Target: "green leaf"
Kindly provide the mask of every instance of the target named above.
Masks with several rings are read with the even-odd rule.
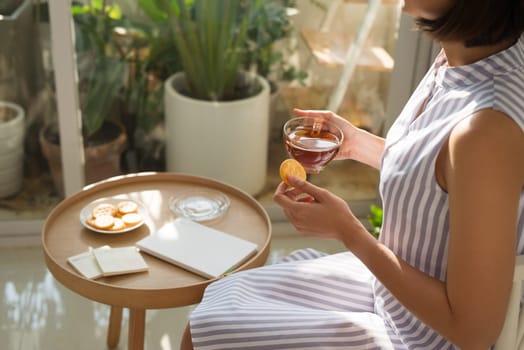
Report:
[[[383,214],[383,209],[375,205],[371,205],[370,208],[370,213],[368,217],[369,222],[372,227],[370,231],[370,233],[374,235],[377,238],[379,234],[382,226]]]
[[[191,2],[180,0],[174,0],[175,6],[167,0],[156,0],[156,4],[160,6],[162,10],[167,12],[174,42],[181,61],[190,93],[193,97],[206,100],[225,100],[231,97],[234,93],[238,77],[242,69],[242,65],[245,52],[245,46],[251,13],[261,6],[262,0],[195,0]]]
[[[168,12],[164,10],[158,5],[157,1],[143,0],[138,0],[138,3],[140,7],[154,22],[159,23],[163,23],[167,20],[168,16]]]
[[[104,121],[109,118],[109,113],[114,102],[123,84],[122,78],[126,67],[124,63],[111,59],[101,58],[96,65],[93,77],[89,82],[86,103],[83,116],[83,125],[88,136],[92,135],[102,126]]]

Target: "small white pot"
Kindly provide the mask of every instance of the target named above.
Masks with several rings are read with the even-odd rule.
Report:
[[[25,132],[25,112],[21,107],[13,103],[0,101],[0,198],[9,197],[19,192],[22,187],[23,179],[24,140]]]
[[[240,100],[223,102],[204,101],[190,98],[176,91],[186,84],[183,73],[178,73],[166,80],[164,93],[166,132],[166,166],[168,171],[185,173],[212,178],[229,184],[239,188],[252,195],[259,193],[265,185],[267,173],[268,130],[269,126],[269,85],[265,79],[258,77],[264,89],[255,96]]]

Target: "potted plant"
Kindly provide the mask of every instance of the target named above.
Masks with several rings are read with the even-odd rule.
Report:
[[[39,60],[33,55],[38,46],[38,40],[33,39],[37,32],[36,22],[37,15],[33,9],[32,0],[5,0],[0,2],[0,31],[2,39],[2,46],[0,50],[0,199],[14,196],[22,190],[24,177],[27,171],[24,162],[28,153],[27,140],[29,123],[26,113],[29,102],[37,94],[40,70]],[[25,40],[30,36],[33,40]]]
[[[37,31],[36,23],[35,19],[37,15],[34,10],[32,0],[2,0],[0,3],[0,31],[2,40],[2,44],[0,48],[0,96],[2,100],[14,102],[27,109],[29,101],[38,93],[38,78],[41,73],[41,69],[37,55],[33,54],[38,50],[38,42],[34,37]],[[33,40],[27,40],[30,36]]]
[[[247,70],[255,69],[257,73],[268,80],[273,94],[278,90],[278,81],[285,81],[289,82],[297,80],[302,85],[309,74],[289,62],[288,58],[277,44],[283,41],[291,36],[293,29],[288,12],[294,9],[295,5],[295,0],[266,0],[258,10],[256,14],[249,23],[248,34],[248,39],[245,44],[246,46],[246,54],[244,58],[244,68]]]
[[[266,0],[249,23],[248,36],[244,66],[246,70],[255,70],[257,74],[267,79],[270,86],[270,139],[276,141],[281,139],[283,125],[287,119],[285,113],[280,113],[283,105],[280,99],[280,83],[298,81],[301,85],[305,85],[305,80],[308,76],[307,72],[300,69],[295,65],[291,63],[289,52],[284,52],[286,41],[294,33],[289,13],[295,11],[295,0]]]
[[[0,101],[0,198],[8,197],[16,194],[21,190],[24,171],[24,147],[25,125],[25,112],[23,108],[17,104],[5,101]]]
[[[72,11],[75,27],[75,40],[77,55],[77,62],[79,81],[78,85],[80,105],[82,112],[82,133],[84,144],[85,166],[85,175],[86,183],[92,183],[120,173],[120,156],[124,149],[127,141],[127,136],[122,125],[111,113],[117,95],[123,80],[124,64],[115,57],[109,55],[115,24],[120,15],[118,7],[107,5],[103,0],[91,0],[90,4],[72,3]],[[55,186],[59,194],[63,195],[63,180],[58,126],[56,122],[48,122],[41,130],[39,136],[42,152],[47,159]]]
[[[255,194],[262,190],[266,182],[267,162],[269,102],[269,85],[265,79],[251,72],[244,72],[243,65],[249,22],[263,4],[262,0],[196,0],[192,1],[178,0],[159,0],[158,13],[163,11],[173,34],[174,43],[182,65],[182,71],[167,79],[164,86],[166,137],[166,166],[168,171],[183,172],[208,177],[231,184],[251,194]]]
[[[160,43],[157,33],[145,24],[128,19],[121,11],[119,6],[103,0],[92,0],[87,4],[73,2],[72,11],[75,27],[75,38],[79,79],[79,93],[82,115],[82,128],[85,150],[86,163],[85,167],[87,184],[109,177],[120,174],[122,170],[121,165],[132,171],[136,170],[135,135],[137,128],[150,129],[160,118],[155,119],[159,114],[162,118],[162,111],[155,113],[155,107],[161,104],[161,81],[155,84],[156,59],[162,54],[159,48],[152,48],[152,43]],[[43,128],[40,134],[40,140],[43,152],[48,160],[58,191],[62,193],[62,178],[58,129],[56,123],[51,123]]]

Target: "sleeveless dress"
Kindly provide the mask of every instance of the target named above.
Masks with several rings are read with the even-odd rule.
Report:
[[[351,252],[328,255],[309,249],[294,252],[279,263],[230,275],[208,286],[201,302],[190,315],[190,325],[195,349],[203,350],[220,349],[397,349],[455,349],[456,347],[420,321],[401,305]],[[380,191],[384,209],[383,225],[379,240],[412,266],[440,280],[446,280],[447,250],[449,230],[448,197],[435,180],[435,161],[441,146],[456,124],[476,111],[489,108],[504,112],[524,130],[524,41],[522,37],[515,45],[503,51],[467,66],[449,67],[442,51],[409,100],[387,135],[381,168]],[[520,194],[516,254],[524,254],[524,192]]]

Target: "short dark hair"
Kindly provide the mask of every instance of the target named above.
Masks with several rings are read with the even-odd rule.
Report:
[[[450,10],[441,17],[435,20],[430,20],[422,18],[417,18],[415,22],[418,28],[423,31],[428,33],[437,40],[444,41],[448,40],[465,42],[466,46],[479,46],[496,44],[508,40],[515,40],[521,35],[524,30],[524,0],[456,0],[456,2]]]

